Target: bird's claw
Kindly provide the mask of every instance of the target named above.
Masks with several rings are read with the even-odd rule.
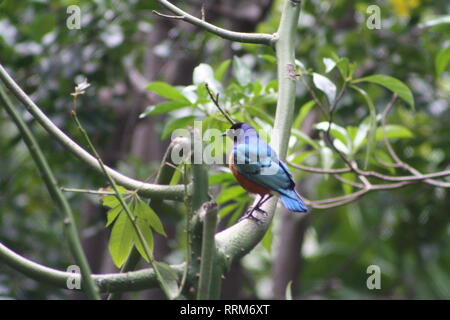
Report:
[[[248,218],[253,220],[259,224],[262,224],[263,222],[264,221],[260,219],[254,215],[253,214],[254,210],[255,211],[262,213],[265,217],[267,214],[267,212],[262,209],[258,207],[250,207],[246,212],[239,220],[239,222],[243,220]]]

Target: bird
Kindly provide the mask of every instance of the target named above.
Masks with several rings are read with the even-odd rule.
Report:
[[[252,214],[256,211],[266,214],[260,207],[268,200],[275,195],[279,196],[284,206],[289,210],[295,212],[307,212],[308,209],[302,198],[295,189],[295,183],[291,174],[287,166],[278,157],[269,144],[260,138],[255,128],[248,124],[241,122],[236,122],[222,136],[227,136],[233,140],[233,145],[229,160],[229,167],[232,173],[242,187],[250,193],[257,194],[261,197],[255,206],[249,209],[240,220],[247,218],[259,219]]]

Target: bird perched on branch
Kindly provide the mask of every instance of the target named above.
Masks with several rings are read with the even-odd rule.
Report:
[[[287,166],[278,158],[276,154],[266,142],[260,138],[257,132],[251,125],[239,122],[233,124],[231,128],[223,135],[231,138],[234,142],[230,157],[229,166],[233,174],[244,189],[251,193],[260,195],[260,199],[254,207],[247,211],[241,219],[249,217],[258,220],[253,214],[254,210],[264,213],[259,207],[274,195],[278,195],[287,209],[294,212],[307,212],[307,208],[302,199],[295,189],[295,184]]]

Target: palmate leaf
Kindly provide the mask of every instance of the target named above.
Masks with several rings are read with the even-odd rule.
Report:
[[[120,214],[114,224],[111,233],[109,241],[109,250],[113,261],[116,267],[120,268],[124,264],[132,250],[133,246],[134,236],[134,232],[132,224],[126,214]]]
[[[118,207],[116,206],[121,204],[115,195],[108,195],[103,197],[102,197],[101,201],[103,206],[110,207],[108,208],[113,208]],[[120,194],[123,195],[127,193],[128,191],[127,189],[121,186],[117,186],[117,188]],[[105,188],[107,189],[102,189],[105,191],[112,191],[112,188]]]
[[[159,261],[155,261],[154,266],[158,271],[160,275],[164,282],[164,284],[169,294],[171,299],[172,299],[176,298],[179,293],[180,288],[178,287],[179,278],[176,272],[167,263]]]
[[[136,222],[137,226],[142,234],[145,240],[147,246],[151,254],[153,253],[154,244],[152,231],[149,226],[147,221],[139,217],[137,217]],[[146,253],[137,234],[134,231],[134,241],[136,248],[142,257],[148,262],[150,262]]]
[[[147,225],[160,234],[164,236],[168,236],[167,235],[159,218],[152,208],[145,202],[143,200],[139,199],[136,204],[135,207],[134,213],[138,220],[145,221]]]
[[[136,231],[128,216],[115,195],[109,195],[102,198],[102,204],[110,208],[107,214],[107,226],[113,225],[109,242],[109,250],[113,261],[116,266],[120,267],[124,264],[132,250],[134,244],[141,255],[145,260],[149,261],[148,257]],[[132,198],[128,197],[126,200],[133,216],[137,227],[140,231],[149,250],[152,256],[154,248],[152,229],[165,236],[167,236],[159,218],[150,206],[144,201],[134,194]],[[126,194],[127,190],[120,186],[118,191],[122,194]]]

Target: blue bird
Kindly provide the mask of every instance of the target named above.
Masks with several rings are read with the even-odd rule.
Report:
[[[248,211],[241,219],[249,217],[256,219],[253,215],[254,210],[263,212],[259,207],[274,195],[278,195],[287,209],[294,212],[307,212],[307,208],[302,199],[295,189],[295,183],[289,170],[267,143],[260,138],[256,131],[251,125],[243,123],[236,123],[224,134],[234,140],[233,147],[230,155],[229,166],[233,174],[242,187],[250,193],[260,194],[260,198],[255,207]]]

